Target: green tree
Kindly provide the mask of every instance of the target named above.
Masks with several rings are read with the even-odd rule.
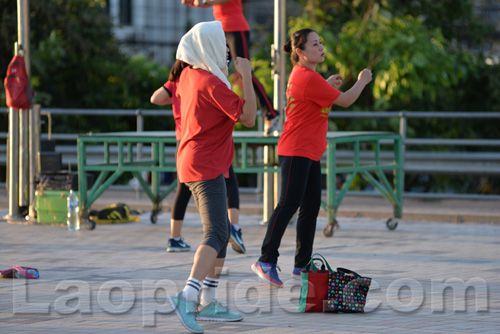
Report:
[[[334,73],[341,73],[347,79],[341,90],[349,89],[363,67],[373,68],[374,79],[357,102],[349,109],[369,110],[448,111],[486,110],[498,110],[500,92],[498,83],[499,65],[489,65],[485,62],[492,28],[475,16],[471,0],[449,1],[398,1],[382,0],[334,1],[306,0],[301,2],[304,7],[303,14],[289,18],[289,31],[311,26],[322,38],[327,51],[326,61],[317,68],[325,77]],[[412,120],[408,125],[408,137],[433,138],[438,134],[440,138],[499,138],[500,131],[493,122],[466,120],[453,120],[444,122],[439,120]],[[330,129],[349,130],[389,130],[398,131],[399,120],[367,120],[337,119],[331,121]],[[433,176],[430,183],[435,191],[442,184],[442,190],[454,190],[460,192],[476,191],[484,180],[473,180],[469,178],[455,179]],[[486,181],[491,186],[495,181]]]
[[[494,24],[497,22],[489,22],[478,18],[475,8],[481,1],[463,0],[442,0],[438,1],[430,0],[409,1],[405,0],[388,0],[394,15],[409,15],[420,18],[427,27],[432,29],[439,28],[445,38],[449,41],[453,42],[453,48],[469,50],[476,50],[483,51],[487,43],[494,37]]]
[[[31,75],[32,85],[37,94],[36,101],[44,107],[73,108],[112,108],[116,109],[143,108],[155,108],[149,102],[149,98],[153,91],[164,83],[168,77],[168,69],[140,57],[129,58],[120,52],[119,45],[112,36],[110,19],[105,13],[106,1],[94,0],[31,0],[30,5],[30,29]],[[56,132],[89,132],[130,130],[135,128],[135,120],[131,118],[116,119],[116,117],[102,118],[97,123],[93,118],[77,116],[60,117],[52,129]],[[1,16],[0,33],[2,40],[0,47],[0,75],[4,76],[7,65],[12,56],[13,45],[17,37],[17,7],[14,1],[0,0]],[[173,122],[166,117],[155,121],[156,129],[173,129]]]
[[[374,80],[364,92],[362,98],[350,109],[377,110],[453,111],[462,110],[493,110],[498,104],[496,97],[499,92],[496,83],[497,66],[487,66],[478,46],[484,44],[491,30],[472,14],[471,1],[425,1],[410,1],[411,6],[404,6],[409,2],[384,0],[332,1],[307,0],[302,2],[304,6],[303,15],[289,18],[289,30],[293,31],[305,27],[312,27],[322,36],[327,52],[326,61],[318,68],[325,76],[337,72],[347,78],[343,89],[348,89],[363,67],[373,68]],[[336,124],[342,129],[355,130],[397,129],[397,123],[390,125],[381,120],[355,123],[342,120]],[[446,135],[446,129],[432,127],[423,124],[408,130],[431,136],[437,130]],[[466,34],[447,30],[446,37],[442,32],[441,25],[445,28],[454,25],[465,31],[469,26],[474,28]],[[470,41],[471,49],[456,48],[464,36]],[[438,21],[436,11],[440,11],[443,20]],[[498,129],[492,135],[498,137]]]

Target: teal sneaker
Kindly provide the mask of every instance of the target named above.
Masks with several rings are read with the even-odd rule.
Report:
[[[169,302],[174,309],[177,315],[184,327],[188,330],[193,333],[203,333],[204,331],[202,327],[198,324],[196,320],[197,306],[197,302],[187,302],[181,292],[180,292],[175,295],[169,295],[168,298]]]
[[[198,315],[196,316],[196,320],[203,321],[212,321],[229,322],[233,322],[240,321],[243,319],[243,315],[233,312],[229,311],[226,306],[222,305],[219,301],[214,301],[199,309]]]
[[[241,228],[238,230],[235,229],[234,224],[231,224],[231,230],[230,243],[232,247],[233,250],[239,253],[244,254],[246,251],[242,238],[242,233]]]

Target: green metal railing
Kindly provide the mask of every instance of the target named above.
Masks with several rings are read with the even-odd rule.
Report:
[[[78,137],[78,160],[80,203],[81,218],[87,221],[91,206],[100,195],[124,173],[130,172],[138,181],[141,187],[152,202],[153,206],[151,221],[156,223],[156,215],[161,211],[161,202],[176,187],[176,180],[164,189],[160,189],[160,172],[176,172],[175,162],[166,160],[165,150],[167,146],[176,146],[175,132],[169,132],[133,132],[105,133]],[[403,199],[403,183],[402,140],[400,135],[387,132],[330,132],[327,136],[326,164],[321,168],[327,179],[327,199],[322,204],[328,215],[328,226],[323,230],[324,236],[331,236],[336,222],[337,211],[347,191],[358,174],[377,189],[394,207],[394,217],[387,220],[387,228],[394,229],[402,215]],[[281,171],[277,162],[276,149],[279,137],[265,136],[260,132],[235,132],[233,136],[235,145],[235,155],[233,166],[236,173],[277,173]],[[336,161],[336,149],[343,145],[353,145],[354,157],[352,163],[339,165]],[[87,148],[93,145],[103,146],[103,156],[102,163],[87,164]],[[137,145],[151,145],[151,157],[147,159],[135,157],[133,149]],[[390,146],[394,156],[393,162],[382,164],[380,157],[383,145]],[[374,150],[374,159],[369,163],[360,163],[360,152],[362,147]],[[258,150],[265,146],[270,147],[270,163],[264,164]],[[91,189],[87,189],[87,172],[99,173]],[[336,174],[347,174],[346,180],[337,194]],[[151,172],[151,185],[141,176],[144,171]],[[112,148],[117,150],[117,157],[112,161],[110,152]],[[385,174],[392,171],[393,181],[389,180]]]

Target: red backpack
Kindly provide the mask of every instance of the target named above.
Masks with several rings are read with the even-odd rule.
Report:
[[[6,93],[6,106],[17,109],[30,109],[34,95],[31,88],[25,65],[24,57],[18,56],[14,56],[8,67],[6,76],[4,80],[4,85]]]

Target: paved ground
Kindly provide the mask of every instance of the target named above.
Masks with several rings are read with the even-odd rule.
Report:
[[[405,212],[421,213],[421,220],[403,217],[395,231],[389,231],[384,225],[391,208],[372,200],[360,199],[346,199],[343,214],[339,215],[340,229],[336,229],[333,238],[325,238],[321,232],[326,223],[324,215],[320,215],[314,249],[328,259],[332,266],[347,267],[373,279],[365,314],[326,314],[297,312],[300,282],[290,278],[293,261],[295,233],[293,224],[288,228],[282,243],[279,264],[285,285],[284,289],[271,289],[254,275],[249,266],[257,259],[265,228],[258,224],[263,216],[249,205],[242,208],[241,224],[248,253],[241,255],[229,250],[225,274],[219,288],[219,299],[246,317],[240,323],[201,323],[207,333],[499,333],[500,323],[500,225],[456,219],[470,224],[441,222],[446,216],[449,222],[461,214],[468,219],[497,216],[498,204],[477,202],[423,202],[421,206],[405,201]],[[68,232],[64,226],[15,224],[0,220],[0,269],[6,269],[14,265],[33,266],[40,270],[41,278],[36,280],[0,279],[0,330],[9,333],[132,333],[143,332],[186,333],[166,300],[166,294],[173,294],[182,288],[188,275],[194,253],[165,253],[166,240],[169,235],[169,213],[160,214],[156,226],[149,223],[149,212],[144,212],[139,223],[100,225],[93,231]],[[199,218],[192,207],[187,215],[183,232],[186,241],[195,248],[202,237]],[[129,195],[103,197],[97,205],[125,198],[131,207],[146,210],[147,205]],[[0,218],[8,213],[7,206],[0,204]],[[424,217],[441,217],[434,222]],[[376,217],[377,208],[381,217]]]
[[[461,223],[487,223],[500,224],[500,200],[500,199],[479,199],[475,200],[453,199],[427,199],[405,198],[403,208],[403,220],[408,221]],[[386,220],[393,216],[393,208],[389,202],[380,196],[358,196],[348,195],[343,200],[337,213],[337,218],[369,218]],[[107,189],[97,200],[93,205],[92,209],[98,209],[108,204],[120,202],[126,203],[133,209],[144,212],[151,211],[152,207],[151,201],[143,193],[113,189]],[[261,216],[257,220],[262,221],[263,202],[262,195],[241,190],[240,197],[241,214]],[[0,208],[9,208],[8,195],[5,188],[0,188]],[[164,212],[169,212],[172,201],[175,193],[171,193],[162,203]],[[192,199],[187,211],[194,213],[198,212]],[[320,216],[325,217],[325,210],[320,210]]]

